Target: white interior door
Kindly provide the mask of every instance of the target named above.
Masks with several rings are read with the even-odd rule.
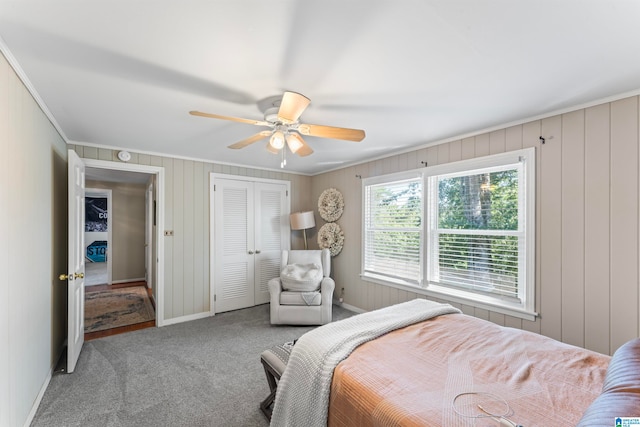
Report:
[[[150,179],[145,195],[145,214],[146,218],[145,229],[145,278],[148,288],[156,288],[152,286],[153,274],[153,181]]]
[[[252,182],[218,179],[215,184],[214,195],[215,212],[214,231],[214,241],[215,265],[214,272],[215,294],[215,312],[223,312],[248,307],[254,305],[254,258],[255,254],[254,241],[254,209],[253,186]]]
[[[268,289],[268,280],[280,276],[280,267],[282,250],[289,247],[289,235],[288,218],[289,208],[287,202],[287,193],[285,184],[279,184],[256,182],[254,187],[255,199],[255,246],[256,250],[255,261],[255,305],[269,302],[270,296]]]
[[[67,274],[68,288],[68,314],[67,373],[74,372],[84,341],[84,275],[85,271],[84,254],[85,177],[85,164],[73,150],[68,150],[68,270]]]

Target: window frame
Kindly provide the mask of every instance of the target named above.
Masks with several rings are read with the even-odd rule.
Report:
[[[376,177],[366,178],[362,180],[362,226],[361,256],[361,277],[366,278],[370,281],[386,284],[390,283],[398,285],[404,285],[412,287],[421,286],[425,277],[424,270],[424,225],[424,177],[421,170],[410,170]],[[421,274],[416,281],[408,280],[398,277],[392,277],[388,275],[373,272],[365,270],[367,239],[367,223],[366,214],[368,210],[367,203],[367,191],[368,187],[383,184],[392,184],[398,182],[415,180],[416,179],[420,180],[422,186],[421,191],[422,195],[421,212],[421,221],[419,253],[419,266]]]
[[[538,315],[535,311],[536,284],[535,273],[536,180],[536,151],[534,147],[519,150],[427,167],[404,172],[364,179],[362,183],[362,209],[361,276],[362,280],[393,287],[428,296],[533,321]],[[524,244],[520,246],[525,252],[519,263],[519,284],[525,288],[518,294],[520,301],[510,300],[447,286],[429,281],[429,273],[431,269],[428,263],[431,255],[429,245],[431,228],[430,219],[434,203],[439,203],[431,194],[429,187],[430,178],[438,175],[461,174],[471,174],[475,171],[500,167],[521,162],[523,169],[519,176],[519,221],[522,220],[522,232],[524,236]],[[366,203],[365,192],[368,185],[398,181],[412,177],[415,178],[417,173],[422,179],[423,190],[422,211],[421,267],[423,274],[422,283],[417,284],[401,280],[395,280],[365,272],[364,268],[365,250],[365,227]]]

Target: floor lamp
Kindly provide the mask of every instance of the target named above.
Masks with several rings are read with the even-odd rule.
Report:
[[[315,226],[315,219],[313,211],[307,211],[305,212],[297,212],[290,215],[290,222],[292,230],[303,230],[304,240],[304,249],[307,250],[308,249],[307,242],[306,230]]]

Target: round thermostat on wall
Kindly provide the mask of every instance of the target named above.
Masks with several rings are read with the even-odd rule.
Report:
[[[119,151],[117,155],[120,160],[124,162],[128,162],[131,158],[131,154],[127,151]]]

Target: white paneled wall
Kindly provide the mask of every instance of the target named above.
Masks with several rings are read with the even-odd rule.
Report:
[[[0,426],[19,426],[28,421],[33,406],[48,380],[62,348],[65,337],[66,282],[58,282],[57,275],[66,271],[66,226],[67,220],[66,159],[67,155],[65,144],[4,57],[0,55],[0,172],[0,367]]]
[[[209,176],[210,172],[274,179],[287,180],[291,182],[291,212],[315,208],[310,195],[312,177],[260,170],[203,162],[133,153],[130,163],[165,167],[165,230],[173,230],[173,237],[165,237],[164,319],[168,320],[181,318],[209,311],[210,290],[209,283],[210,262],[209,261],[210,237],[209,226],[210,217],[209,206]],[[82,158],[117,161],[117,151],[86,146],[77,145],[73,148]],[[302,249],[303,245],[301,234],[292,234],[292,248]]]
[[[364,281],[359,278],[361,258],[361,178],[395,172],[434,165],[529,147],[537,147],[536,240],[536,309],[540,315],[534,322],[454,303],[466,313],[504,325],[541,333],[559,340],[605,353],[611,353],[626,341],[640,335],[639,244],[640,199],[639,98],[636,96],[487,133],[341,169],[312,177],[312,203],[314,207],[321,192],[330,186],[339,189],[345,197],[345,213],[338,221],[346,236],[343,252],[333,259],[333,273],[338,294],[345,288],[345,303],[366,310],[376,309],[420,295]],[[317,216],[319,229],[323,221]],[[547,140],[541,144],[540,135]]]

